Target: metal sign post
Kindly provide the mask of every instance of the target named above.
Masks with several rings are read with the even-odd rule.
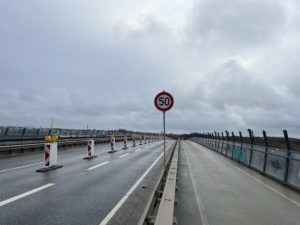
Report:
[[[164,146],[164,171],[166,168],[166,163],[165,148],[166,148],[165,141],[165,112],[163,112],[163,132]]]
[[[166,168],[166,150],[165,133],[165,112],[169,110],[173,107],[174,102],[174,98],[173,97],[170,93],[163,91],[156,95],[155,99],[154,100],[155,107],[159,110],[163,112],[163,131],[164,149],[164,171]]]

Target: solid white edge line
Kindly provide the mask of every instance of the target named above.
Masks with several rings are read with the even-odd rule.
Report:
[[[35,165],[41,164],[44,162],[38,162],[40,163],[35,163],[26,165],[13,168],[2,170],[1,169],[0,173],[9,171],[18,169],[23,168],[29,167]]]
[[[241,172],[243,173],[254,180],[263,185],[274,192],[282,197],[287,200],[291,202],[297,206],[300,207],[300,203],[290,198],[274,188],[263,182],[250,174],[238,167],[233,165],[233,166]]]
[[[106,161],[104,162],[103,162],[94,166],[91,167],[87,169],[89,171],[104,165],[109,163],[110,162]]]
[[[131,188],[123,197],[116,205],[108,214],[100,223],[99,225],[106,225],[116,213],[118,210],[124,203],[127,199],[137,187],[141,182],[147,175],[150,171],[153,168],[163,155],[163,153],[162,152],[159,156],[151,165],[139,179]]]
[[[16,196],[0,202],[0,207],[4,206],[5,205],[18,200],[25,197],[35,193],[52,186],[56,184],[53,183],[49,183],[47,184],[42,186],[34,189],[30,191],[26,192]]]
[[[130,154],[131,153],[128,153],[124,154],[118,157],[121,158]]]
[[[196,197],[197,207],[198,205],[198,210],[200,215],[201,223],[203,225],[209,225],[208,219],[205,206],[204,205],[201,195],[196,192],[196,186],[195,182],[193,178],[193,175],[190,164],[187,154],[188,153],[184,150],[186,149],[182,147],[183,150],[186,158],[187,163],[190,176],[192,183],[193,190]],[[187,143],[183,143],[184,145]]]

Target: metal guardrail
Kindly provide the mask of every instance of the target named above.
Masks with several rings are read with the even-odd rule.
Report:
[[[168,175],[166,179],[165,185],[163,193],[158,210],[155,222],[155,225],[170,225],[174,224],[174,215],[175,197],[176,185],[177,177],[178,155],[178,151],[180,143],[180,141],[178,141],[175,149],[171,163],[169,170]]]
[[[149,199],[143,212],[138,223],[136,224],[141,225],[154,225],[159,206],[159,204],[161,201],[165,184],[167,176],[167,173],[162,169],[158,176],[156,183],[151,191],[151,195],[149,195],[153,197]],[[177,146],[179,141],[177,141],[177,142],[173,144],[168,148],[167,155],[167,167],[168,169],[171,163],[171,159],[174,154],[176,147]]]
[[[19,153],[21,152],[22,153],[29,150],[33,151],[36,150],[43,150],[44,148],[45,142],[39,142],[37,143],[21,144],[17,144],[2,146],[0,146],[0,154],[5,154],[3,153],[11,154],[14,152]],[[84,138],[86,139],[68,140],[58,141],[58,147],[61,148],[65,148],[70,147],[76,145],[86,145],[87,143],[88,138]],[[96,145],[98,143],[105,143],[110,141],[110,139],[108,138],[94,138],[92,139],[95,140]],[[120,138],[117,138],[116,141],[121,141],[124,139]]]
[[[0,126],[0,143],[11,141],[18,141],[39,140],[43,140],[44,136],[51,135],[55,135],[59,136],[59,139],[64,139],[87,138],[102,138],[111,137],[113,132],[117,137],[122,137],[126,136],[129,137],[133,135],[133,134],[150,136],[153,135],[159,135],[154,133],[135,132],[123,129],[106,131],[107,130],[84,129],[86,130],[80,129],[71,129],[49,128],[35,128],[13,127],[6,127]]]
[[[188,138],[193,141],[211,149],[221,154],[255,170],[276,180],[295,189],[295,190],[300,191],[300,154],[296,152],[286,151],[280,151],[276,149],[272,148],[254,145],[245,144],[241,143],[207,138],[197,137]]]

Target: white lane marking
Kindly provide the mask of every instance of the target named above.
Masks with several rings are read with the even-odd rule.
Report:
[[[98,164],[87,169],[89,171],[99,167],[105,165],[109,163],[110,162],[106,161],[105,162]]]
[[[209,225],[207,214],[207,212],[202,199],[200,195],[195,191],[197,190],[196,187],[195,181],[194,181],[190,164],[186,151],[184,149],[184,152],[186,159],[188,167],[189,172],[191,176],[190,175],[191,179],[193,188],[196,198],[196,200],[202,224],[203,225]]]
[[[150,171],[156,164],[160,159],[163,155],[163,153],[162,152],[159,156],[151,165],[146,171],[139,179],[131,188],[123,197],[117,204],[109,213],[101,222],[99,225],[106,225],[116,213],[119,209],[138,186],[141,182],[147,175]]]
[[[139,149],[135,150],[135,152],[137,152],[142,150],[144,149]]]
[[[296,201],[285,195],[279,191],[265,183],[248,173],[237,167],[233,165],[233,166],[241,172],[243,173],[254,180],[263,185],[274,192],[282,197],[287,200],[291,202],[297,206],[300,207],[300,203]]]
[[[35,163],[27,165],[17,167],[3,170],[0,171],[0,173],[9,171],[18,169],[32,166],[39,164],[42,164],[44,162],[38,162],[40,163]]]
[[[8,199],[0,202],[0,207],[4,206],[5,205],[18,200],[25,197],[35,193],[52,186],[56,184],[53,183],[49,183],[40,187],[24,193]]]
[[[131,153],[128,153],[124,154],[118,157],[120,158],[124,157],[130,154]]]

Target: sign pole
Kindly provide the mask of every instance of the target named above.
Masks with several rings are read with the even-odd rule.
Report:
[[[173,97],[170,93],[164,91],[157,94],[154,99],[154,104],[155,106],[158,110],[163,112],[163,138],[164,144],[163,143],[164,164],[164,173],[166,170],[166,153],[165,128],[165,112],[169,110],[173,107],[174,102],[174,98]]]
[[[166,146],[165,141],[165,112],[163,112],[163,130],[164,144],[164,172],[166,169],[166,161],[165,150]]]

